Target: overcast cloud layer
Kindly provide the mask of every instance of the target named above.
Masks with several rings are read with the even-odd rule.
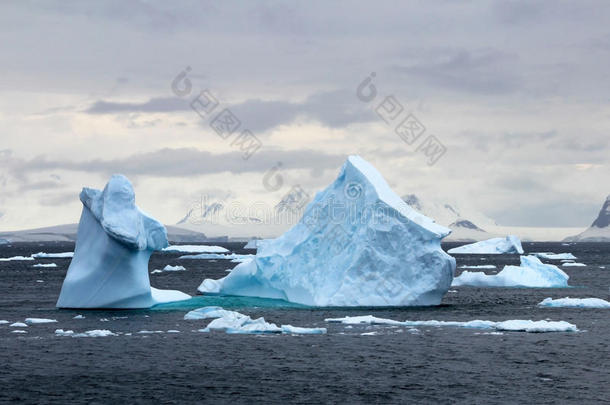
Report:
[[[0,229],[9,230],[76,222],[81,210],[77,195],[82,186],[102,187],[111,173],[123,172],[135,182],[138,204],[160,220],[171,225],[184,217],[196,196],[276,204],[296,184],[312,195],[334,179],[346,155],[359,154],[376,166],[398,193],[451,202],[488,217],[503,226],[564,228],[589,226],[607,195],[610,153],[610,3],[601,1],[452,1],[302,2],[108,1],[98,2],[56,1],[3,3],[0,7],[0,206]],[[236,118],[262,142],[259,150],[246,160],[233,136],[223,139],[210,127],[210,120],[226,107]],[[397,123],[410,112],[427,128],[419,142],[409,145],[394,132]],[[448,149],[431,167],[417,144],[432,134]],[[211,116],[203,118],[191,108],[192,99],[206,88],[219,105]],[[390,94],[402,105],[402,116],[387,124],[374,110]],[[172,81],[187,68],[192,90],[181,96],[172,92]],[[378,95],[369,103],[357,97],[357,87],[369,76]],[[270,187],[264,181],[274,167],[281,167],[282,187]]]

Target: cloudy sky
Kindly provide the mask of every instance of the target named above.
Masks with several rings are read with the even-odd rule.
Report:
[[[272,207],[295,185],[312,194],[333,180],[346,156],[357,153],[375,165],[397,193],[450,202],[490,218],[502,226],[563,228],[589,226],[610,191],[607,182],[610,166],[610,4],[605,1],[379,1],[296,2],[118,1],[99,2],[51,1],[3,2],[0,8],[0,230],[12,230],[76,222],[80,213],[79,190],[84,186],[102,188],[112,173],[125,173],[135,185],[138,205],[166,224],[176,224],[203,195],[211,201],[261,202]],[[411,113],[426,129],[411,146],[395,133],[395,127]],[[241,124],[234,134],[219,136],[210,123],[226,107]],[[190,106],[205,89],[219,104],[208,114],[199,114]],[[247,128],[260,142],[260,148],[246,160],[238,136]],[[433,139],[447,151],[432,165],[422,145]],[[270,187],[264,183],[279,162],[281,182]],[[185,71],[188,82],[178,76]]]

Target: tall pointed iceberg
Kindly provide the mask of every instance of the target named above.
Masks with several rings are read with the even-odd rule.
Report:
[[[203,293],[249,296],[281,299],[310,306],[385,306],[438,305],[452,283],[456,261],[440,248],[441,239],[451,231],[415,211],[393,192],[377,170],[359,156],[350,156],[344,165],[337,179],[328,187],[317,194],[313,202],[308,205],[300,222],[281,236],[262,245],[253,260],[240,264],[225,278],[218,280],[206,279],[198,289]]]
[[[190,296],[179,291],[156,289],[150,286],[148,271],[148,262],[153,251],[165,248],[168,244],[166,229],[162,224],[139,210],[135,203],[135,195],[132,185],[126,177],[121,175],[114,175],[107,184],[103,191],[84,187],[79,197],[84,204],[78,229],[75,252],[62,287],[56,307],[63,308],[148,308],[161,303],[189,299]]]

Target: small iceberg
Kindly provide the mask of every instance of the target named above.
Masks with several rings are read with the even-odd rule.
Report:
[[[27,327],[29,326],[25,323],[21,322],[16,322],[8,326],[13,327]]]
[[[61,308],[148,308],[158,304],[189,299],[189,295],[173,290],[159,290],[150,286],[148,264],[152,252],[168,246],[166,229],[162,224],[144,213],[135,204],[135,194],[132,186],[128,179],[121,175],[113,175],[103,191],[83,187],[80,197],[83,204],[82,214],[78,228],[75,253],[62,286],[57,306]]]
[[[42,263],[37,263],[39,264],[35,264],[31,267],[38,268],[53,268],[57,267],[57,264],[53,263],[44,264]]]
[[[510,235],[505,238],[494,238],[454,248],[449,250],[448,253],[453,254],[523,254],[524,252],[521,242],[517,236]]]
[[[532,253],[532,255],[534,255],[542,259],[551,260],[573,260],[578,258],[573,255],[574,254],[568,253],[564,253],[556,254],[552,252],[538,252],[536,253]]]
[[[235,311],[226,310],[221,307],[205,307],[191,311],[184,316],[184,320],[191,320],[214,319],[205,329],[200,329],[201,332],[223,331],[230,334],[259,334],[272,333],[295,334],[322,334],[326,333],[326,328],[311,328],[295,327],[291,325],[283,325],[279,327],[275,324],[266,322],[264,317],[253,319],[248,316]]]
[[[162,250],[164,252],[169,252],[192,253],[220,253],[229,252],[229,250],[223,247],[218,246],[204,245],[172,245],[167,247]]]
[[[279,237],[263,244],[254,258],[238,265],[224,278],[217,280],[207,279],[197,288],[201,293],[207,293],[279,299],[309,306],[388,306],[438,305],[449,288],[455,271],[455,260],[441,249],[439,242],[452,231],[415,211],[393,192],[380,173],[370,164],[358,156],[350,156],[344,164],[338,177],[331,185],[319,193],[307,207],[299,223]]]
[[[470,265],[472,266],[466,265],[464,265],[459,267],[459,268],[466,269],[496,269],[496,266],[494,265]]]
[[[418,321],[397,321],[389,319],[379,318],[369,315],[366,316],[357,316],[353,317],[347,316],[343,318],[328,318],[324,321],[331,323],[340,323],[350,325],[366,324],[367,325],[383,325],[413,327],[454,327],[474,329],[493,329],[499,331],[515,331],[535,333],[550,332],[577,332],[578,328],[574,325],[564,321],[549,321],[543,320],[539,321],[525,320],[510,320],[498,322],[484,320],[462,321],[440,321],[436,320]]]
[[[521,266],[505,266],[504,269],[495,275],[488,275],[482,272],[473,272],[465,271],[453,280],[452,286],[499,287],[520,287],[543,288],[561,288],[568,287],[568,282],[569,276],[556,266],[542,263],[536,256],[521,256]]]
[[[610,308],[610,302],[602,299],[596,298],[573,298],[568,297],[557,299],[547,298],[538,304],[538,306],[543,307],[550,307],[573,308]]]

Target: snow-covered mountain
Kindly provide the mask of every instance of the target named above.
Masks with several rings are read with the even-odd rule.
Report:
[[[610,242],[610,194],[601,209],[597,218],[588,229],[578,235],[566,238],[565,241],[574,242]]]
[[[498,236],[488,232],[475,224],[475,222],[483,225],[495,226],[495,222],[482,214],[474,212],[466,212],[459,208],[455,204],[441,203],[430,200],[425,200],[414,194],[410,194],[401,197],[407,204],[417,211],[433,219],[438,223],[451,229],[452,233],[443,240],[447,241],[474,242],[488,239]]]
[[[75,241],[77,232],[78,224],[65,224],[56,226],[18,231],[0,232],[0,239],[4,239],[13,242],[39,242],[62,241]],[[186,243],[198,243],[207,241],[208,239],[205,234],[198,232],[182,228],[176,226],[166,225],[169,242]]]

